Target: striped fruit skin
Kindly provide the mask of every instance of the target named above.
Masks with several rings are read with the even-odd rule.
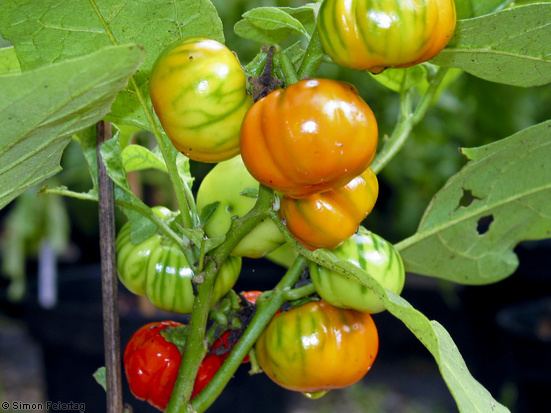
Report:
[[[204,228],[206,233],[209,237],[224,236],[230,228],[234,216],[243,216],[251,210],[257,199],[247,195],[246,191],[252,192],[258,191],[259,183],[248,172],[239,155],[229,160],[218,163],[204,178],[198,190],[197,197],[197,205],[199,212],[211,203],[219,202],[218,207],[206,223]],[[259,224],[239,242],[232,252],[232,255],[253,258],[261,258],[284,243],[284,237],[272,220],[268,218]]]
[[[138,244],[132,244],[130,237],[131,232],[130,223],[126,223],[119,232],[116,240],[117,264],[119,278],[126,288],[135,294],[147,297],[153,305],[162,310],[185,314],[191,313],[194,299],[192,283],[193,272],[189,265],[185,256],[176,244],[158,233]],[[239,275],[241,268],[241,258],[235,257],[230,257],[222,265],[216,279],[212,301],[213,305],[233,287]]]
[[[296,199],[284,197],[281,202],[280,214],[285,220],[289,231],[303,244],[309,249],[324,248],[333,249],[354,234],[361,222],[372,210],[376,202],[378,194],[378,183],[376,175],[368,168],[363,174],[353,179],[344,186],[328,191],[312,195],[306,198]]]
[[[364,270],[376,280],[385,288],[397,294],[401,292],[405,282],[405,272],[403,262],[399,254],[389,242],[362,227],[361,226],[358,232],[332,252],[339,258],[349,262]],[[311,264],[309,268],[312,281],[318,294],[326,301],[338,307],[373,313],[384,311],[384,306],[381,300],[375,293],[365,286],[353,280],[348,279],[316,264]]]
[[[455,0],[325,0],[321,7],[319,17],[319,32],[322,45],[326,53],[341,66],[378,73],[388,67],[407,67],[429,60],[441,51],[453,36],[456,23]]]
[[[272,381],[289,390],[304,392],[315,392],[346,387],[359,381],[370,369],[377,355],[378,349],[378,335],[373,319],[369,314],[350,310],[339,309],[323,301],[311,302],[276,315],[256,342],[256,353],[259,364]]]
[[[154,109],[165,131],[177,149],[193,160],[205,162],[216,162],[230,158],[239,153],[239,130],[245,114],[252,103],[252,98],[246,94],[246,77],[236,56],[222,44],[214,40],[198,38],[191,38],[172,44],[159,56],[152,70],[150,81],[150,93]]]
[[[343,185],[367,169],[375,154],[378,134],[377,123],[373,112],[350,84],[327,79],[304,80],[273,92],[256,102],[247,113],[241,129],[241,151],[244,162],[251,175],[264,185],[281,192],[288,197],[299,198]]]

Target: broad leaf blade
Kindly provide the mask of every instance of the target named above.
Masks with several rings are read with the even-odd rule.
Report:
[[[441,52],[433,61],[440,66],[460,68],[473,75],[490,81],[517,86],[527,87],[543,85],[551,82],[551,9],[551,3],[538,3],[509,9],[493,14],[471,19],[459,21],[454,38],[448,47]]]
[[[138,66],[142,58],[141,50],[135,46],[125,46],[109,47],[90,55],[21,74],[0,77],[0,123],[2,127],[2,134],[0,138],[0,209],[27,188],[39,183],[60,170],[59,162],[63,150],[68,143],[72,134],[96,122],[108,113],[115,96],[125,85]]]
[[[119,44],[130,42],[141,44],[146,52],[144,63],[134,78],[142,92],[147,96],[147,81],[155,59],[166,46],[178,39],[190,37],[206,37],[222,41],[224,40],[221,22],[212,3],[208,0],[133,0],[66,0],[62,2],[55,0],[7,0],[2,3],[2,13],[0,13],[0,30],[4,38],[8,39],[15,47],[21,66],[24,70],[90,53],[112,43],[106,29],[106,25]],[[110,119],[116,122],[133,124],[144,128],[148,125],[136,95],[130,86],[115,101]]]
[[[510,275],[517,268],[518,260],[513,251],[514,246],[521,241],[551,238],[551,120],[521,131],[507,138],[479,148],[467,149],[463,151],[470,159],[469,163],[438,192],[427,209],[416,234],[397,244],[408,271],[446,279],[465,284],[484,284],[498,281]]]
[[[458,18],[462,19],[474,17],[484,15],[496,11],[502,10],[513,2],[513,0],[455,0],[456,9]]]
[[[308,39],[315,26],[315,22],[317,5],[308,4],[303,6],[295,8],[287,7],[259,7],[251,10],[243,14],[243,19],[237,22],[234,27],[234,31],[238,36],[261,43],[281,43],[293,35],[301,35]]]
[[[308,33],[300,21],[295,18],[288,13],[276,7],[259,7],[243,13],[243,18],[248,21],[253,25],[258,28],[269,31],[284,30],[294,31],[302,34],[308,36]]]
[[[137,171],[148,169],[156,169],[165,172],[167,171],[166,166],[162,157],[154,153],[145,147],[137,144],[130,144],[122,149],[122,153],[121,154],[123,167],[126,172]]]

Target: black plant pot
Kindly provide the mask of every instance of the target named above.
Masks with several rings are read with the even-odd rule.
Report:
[[[100,271],[98,266],[68,268],[60,273],[58,306],[50,310],[45,310],[30,300],[25,308],[24,316],[32,335],[41,345],[45,368],[47,400],[67,402],[85,403],[86,411],[97,412],[105,411],[105,393],[91,376],[97,368],[104,365]],[[267,413],[284,411],[288,400],[286,392],[273,384],[263,375],[249,377],[245,365],[238,372],[226,390],[208,412],[237,411],[244,413],[262,411]],[[185,321],[185,317],[173,314],[160,312],[151,317],[145,317],[137,311],[137,299],[120,284],[119,291],[121,346],[122,350],[135,330],[149,322],[168,319]],[[258,287],[269,281],[270,277],[279,274],[280,270],[276,267],[266,263],[252,269],[245,265],[242,276],[244,285],[243,289],[256,287],[246,285],[253,284],[258,275],[262,275],[262,281]],[[145,403],[135,400],[131,395],[123,378],[125,401],[132,405],[135,413],[153,412],[157,411]],[[31,296],[36,297],[31,287]]]
[[[507,376],[510,381],[516,383],[517,389],[515,412],[524,413],[541,411],[544,406],[548,405],[548,393],[551,388],[551,297],[545,299],[529,302],[508,307],[499,312],[497,316],[498,323],[503,333],[503,341],[507,355],[506,359]]]

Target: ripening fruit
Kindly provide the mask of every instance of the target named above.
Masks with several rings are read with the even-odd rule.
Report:
[[[453,35],[456,23],[456,16],[454,0],[398,0],[394,1],[380,0],[324,0],[319,15],[319,32],[322,45],[326,53],[341,66],[378,73],[388,67],[408,67],[429,60],[444,48]]]
[[[334,250],[333,254],[340,259],[348,262],[360,268],[373,278],[384,288],[400,295],[405,282],[405,272],[403,262],[399,254],[391,243],[360,226],[359,231]],[[309,267],[311,278],[318,294],[326,301],[337,307],[372,313],[384,311],[385,307],[380,297],[371,289],[357,281],[345,277],[328,269],[313,263]]]
[[[255,348],[259,365],[272,381],[289,390],[312,393],[347,387],[357,382],[367,374],[375,360],[378,350],[378,333],[372,317],[367,313],[337,308],[323,301],[307,303],[276,315],[271,321],[258,340]]]
[[[185,314],[191,313],[195,296],[193,288],[192,278],[194,273],[180,247],[172,240],[167,238],[161,234],[157,233],[137,244],[132,243],[130,222],[127,222],[118,233],[116,241],[117,261],[117,266],[119,278],[126,288],[135,294],[147,297],[152,304],[162,310]],[[212,306],[233,287],[239,276],[241,268],[241,258],[230,256],[221,266],[217,276],[212,297]],[[166,207],[154,207],[153,212],[166,221],[171,213]]]
[[[255,103],[247,113],[241,131],[241,150],[243,160],[251,175],[263,184],[295,199],[344,185],[367,169],[374,157],[377,146],[377,122],[369,106],[361,98],[354,87],[346,83],[327,79],[309,79],[293,84],[284,89],[275,90]]]
[[[247,95],[245,74],[236,56],[224,45],[214,40],[198,38],[193,38],[180,41],[168,47],[159,57],[154,65],[150,80],[150,93],[154,109],[165,131],[177,149],[193,160],[205,162],[216,162],[230,158],[239,153],[239,131],[245,114],[252,103],[252,98]]]
[[[362,175],[356,177],[345,185],[325,192],[315,194],[305,198],[295,199],[284,197],[281,202],[280,214],[285,220],[289,231],[302,243],[307,247],[312,249],[321,248],[327,248],[332,249],[347,239],[356,232],[361,222],[372,210],[376,202],[378,194],[378,183],[376,175],[368,168]]]

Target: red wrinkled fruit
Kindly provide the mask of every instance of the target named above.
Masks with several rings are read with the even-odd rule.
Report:
[[[134,333],[127,345],[124,354],[124,366],[127,379],[132,394],[137,398],[145,401],[160,410],[164,410],[168,404],[177,376],[182,357],[176,345],[166,340],[160,333],[166,328],[183,326],[182,324],[174,321],[163,321],[150,323],[142,327]],[[192,394],[193,399],[209,382],[221,366],[227,355],[218,355],[210,352],[203,360],[199,368]]]

